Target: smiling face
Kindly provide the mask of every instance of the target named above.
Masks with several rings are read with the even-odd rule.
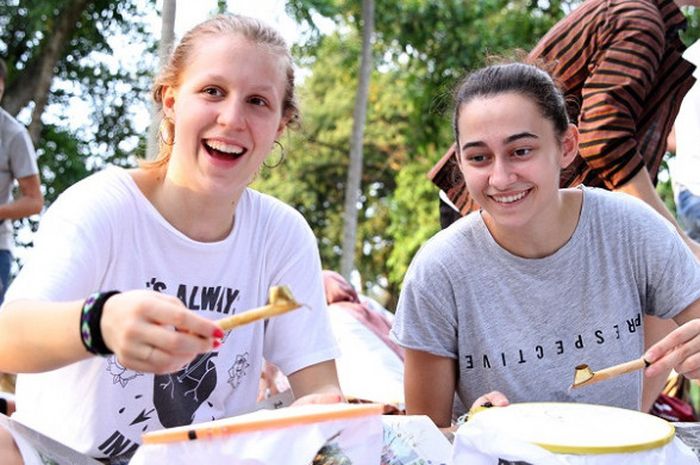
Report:
[[[207,193],[237,194],[250,182],[286,125],[282,107],[286,83],[286,60],[268,47],[256,44],[237,34],[225,34],[215,37],[209,36],[195,45],[191,58],[181,75],[177,86],[165,88],[163,99],[163,112],[174,124],[174,143],[167,174],[176,184]]]
[[[559,182],[560,170],[568,164],[576,153],[575,129],[570,127],[560,140],[551,121],[543,116],[537,105],[530,99],[518,93],[508,92],[489,96],[477,96],[462,105],[457,123],[458,127],[459,163],[470,194],[484,210],[484,219],[494,235],[507,234],[534,228],[545,219],[556,218],[559,201]]]

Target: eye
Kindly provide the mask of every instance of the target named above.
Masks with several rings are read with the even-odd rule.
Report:
[[[254,105],[263,107],[264,106],[269,106],[268,100],[262,97],[258,96],[253,96],[248,99],[249,102]]]
[[[488,157],[486,154],[482,153],[468,153],[463,156],[465,162],[475,165],[482,164],[488,161]]]
[[[223,91],[219,88],[214,86],[208,86],[203,89],[202,92],[210,96],[216,97],[220,97],[224,95]]]
[[[514,150],[513,153],[516,157],[525,157],[529,155],[532,151],[532,149],[528,147],[524,148],[519,148]]]

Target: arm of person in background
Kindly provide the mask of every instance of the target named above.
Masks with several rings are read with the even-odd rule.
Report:
[[[44,198],[40,188],[40,180],[38,175],[31,175],[17,179],[19,187],[20,196],[10,203],[0,205],[0,219],[8,219],[12,220],[24,218],[41,212],[44,202]]]
[[[580,153],[590,168],[602,178],[609,189],[627,193],[643,200],[674,225],[676,229],[696,257],[700,259],[700,245],[688,237],[660,197],[653,184],[638,147],[638,119],[643,110],[642,106],[652,88],[662,57],[665,38],[665,32],[662,24],[632,11],[623,18],[617,18],[619,28],[607,42],[611,45],[602,51],[595,70],[587,79],[582,92],[582,104],[578,127],[580,132]],[[658,45],[640,48],[639,43],[654,43]]]
[[[340,388],[334,359],[306,367],[287,376],[296,400],[291,404],[295,406],[310,404],[326,404],[343,402],[344,398]]]
[[[690,249],[698,260],[700,260],[700,244],[689,237],[685,232],[676,219],[666,206],[653,185],[646,169],[642,168],[629,182],[619,186],[613,190],[627,193],[643,200],[670,222],[675,228],[685,243]]]
[[[666,145],[667,151],[672,153],[673,154],[677,153],[676,152],[676,143],[675,124],[674,126],[669,133],[668,137],[667,138]]]
[[[123,367],[137,371],[163,374],[177,371],[200,354],[212,350],[223,334],[215,323],[188,310],[178,298],[151,291],[137,290],[114,295],[105,302],[100,325],[104,342],[116,355]],[[11,373],[49,371],[93,356],[84,347],[81,338],[80,324],[83,301],[59,302],[17,300],[6,303],[0,316],[0,371]]]

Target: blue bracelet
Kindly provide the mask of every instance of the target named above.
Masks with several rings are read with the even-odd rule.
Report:
[[[106,301],[114,295],[119,293],[119,291],[114,290],[106,292],[97,292],[90,295],[85,301],[81,310],[80,327],[81,340],[87,351],[97,355],[105,356],[113,354],[113,351],[106,346],[102,334],[100,326],[103,308]]]

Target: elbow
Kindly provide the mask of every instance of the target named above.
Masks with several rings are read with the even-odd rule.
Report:
[[[29,214],[32,215],[41,213],[42,210],[44,206],[44,200],[43,195],[39,195],[41,196],[34,198],[32,204],[31,202],[31,206]]]

